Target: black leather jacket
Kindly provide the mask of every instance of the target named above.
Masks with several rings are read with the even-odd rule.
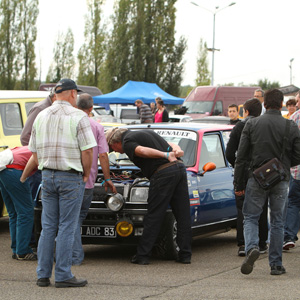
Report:
[[[249,176],[251,176],[253,171],[264,162],[275,157],[276,157],[280,160],[283,142],[286,126],[286,122],[291,122],[288,140],[282,162],[286,170],[287,177],[286,180],[289,180],[290,172],[290,167],[295,166],[300,164],[300,132],[297,125],[294,121],[284,119],[279,110],[269,109],[264,115],[252,119],[247,122],[242,133],[235,164],[234,185],[237,192],[245,189],[244,178],[245,167],[250,163],[250,171]]]

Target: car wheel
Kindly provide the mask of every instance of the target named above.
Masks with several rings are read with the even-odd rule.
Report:
[[[155,248],[157,255],[164,259],[171,260],[173,260],[177,258],[179,249],[176,242],[177,232],[177,223],[173,214],[171,213],[167,213],[164,220],[159,237],[158,238],[157,243]]]

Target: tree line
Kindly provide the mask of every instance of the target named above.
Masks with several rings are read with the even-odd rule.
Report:
[[[174,95],[179,95],[183,71],[183,57],[186,46],[186,41],[182,36],[177,43],[175,37],[175,6],[176,0],[120,0],[114,2],[114,12],[112,16],[112,28],[109,32],[103,20],[102,8],[105,0],[87,0],[88,12],[85,23],[85,39],[78,52],[74,56],[74,34],[70,27],[66,33],[58,35],[53,50],[53,58],[46,77],[46,82],[55,82],[64,77],[76,78],[78,84],[85,85],[97,86],[105,93],[117,89],[129,80],[156,82],[161,88]],[[0,89],[36,89],[38,78],[34,45],[37,35],[36,23],[38,15],[39,0],[0,0],[0,43],[1,47],[0,60]],[[74,66],[78,64],[78,71]]]
[[[182,37],[176,42],[175,38],[176,0],[115,0],[114,5],[114,11],[112,17],[112,26],[109,31],[104,21],[102,8],[105,0],[87,0],[88,13],[85,18],[84,42],[75,56],[74,51],[74,34],[70,28],[64,33],[58,35],[53,47],[53,58],[47,73],[46,82],[56,82],[63,78],[73,78],[81,85],[97,86],[104,93],[110,92],[122,86],[129,80],[152,82],[157,84],[168,93],[177,96],[185,97],[187,92],[193,87],[181,88],[184,65],[183,57],[187,46],[186,38]],[[41,82],[36,64],[35,43],[37,36],[37,28],[36,23],[39,12],[39,0],[0,0],[0,89],[9,90],[9,89],[36,90]],[[195,85],[210,85],[210,73],[208,69],[208,55],[206,42],[201,39],[199,45],[199,51],[196,60],[197,66],[197,76],[195,80]]]

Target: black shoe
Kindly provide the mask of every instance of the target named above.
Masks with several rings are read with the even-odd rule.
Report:
[[[55,287],[58,288],[76,287],[83,287],[87,284],[87,280],[83,279],[77,279],[74,275],[74,277],[68,280],[60,282],[55,282]]]
[[[184,264],[191,264],[191,258],[189,257],[182,258],[178,257],[176,260],[176,262]]]
[[[33,253],[29,253],[27,254],[21,255],[17,255],[17,260],[32,261],[36,261],[37,259],[37,255]]]
[[[240,246],[238,252],[238,256],[244,257],[246,255],[245,250],[245,246]]]
[[[260,254],[263,254],[267,252],[268,250],[268,246],[266,243],[265,246],[261,247],[259,247],[259,250]]]
[[[38,279],[36,284],[40,287],[46,287],[50,285],[50,281],[49,278],[42,278]]]
[[[12,255],[12,259],[17,259],[17,254],[13,253]]]
[[[131,259],[131,263],[142,265],[148,265],[149,263],[149,262],[148,258],[143,258],[139,257],[136,255],[134,255]]]
[[[285,273],[286,273],[286,271],[284,267],[282,266],[273,266],[272,265],[270,274],[273,275],[281,275]]]
[[[250,249],[241,267],[241,272],[246,275],[250,274],[252,272],[254,265],[255,262],[258,258],[260,254],[258,248],[254,248]]]

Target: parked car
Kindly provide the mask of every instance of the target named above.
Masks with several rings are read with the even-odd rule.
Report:
[[[190,116],[182,115],[169,115],[169,122],[188,122],[192,121],[192,118]]]
[[[126,126],[132,130],[153,130],[168,141],[179,145],[185,152],[182,160],[186,166],[190,203],[190,213],[193,237],[216,234],[227,231],[236,224],[236,209],[233,185],[232,169],[225,158],[225,148],[227,144],[232,126],[189,123],[157,123],[159,124],[136,125]],[[84,244],[103,244],[115,245],[136,244],[143,231],[143,220],[147,210],[147,199],[149,187],[149,180],[143,176],[139,168],[134,165],[125,154],[111,152],[109,156],[110,162],[111,178],[117,189],[118,195],[106,194],[102,185],[104,178],[100,168],[95,187],[93,198],[87,217],[82,226],[82,240]],[[156,253],[167,259],[172,259],[176,257],[178,248],[175,241],[177,228],[175,219],[171,209],[167,209],[165,220],[155,248]],[[41,201],[39,196],[35,209],[35,231],[38,239],[41,229],[40,221],[42,209]]]
[[[225,116],[209,116],[205,117],[196,119],[192,119],[190,122],[202,123],[217,124],[229,124],[230,122],[230,118]]]
[[[112,123],[117,122],[117,118],[116,118],[109,113],[105,108],[106,107],[94,105],[93,107],[92,114],[93,112],[93,117],[96,121],[100,123],[104,122],[108,122]]]
[[[0,93],[0,151],[1,151],[7,148],[11,148],[21,146],[20,137],[22,130],[27,119],[28,113],[33,105],[38,102],[46,98],[49,94],[49,92],[41,91],[21,91],[1,90]],[[0,192],[0,217],[7,216],[7,212]]]

